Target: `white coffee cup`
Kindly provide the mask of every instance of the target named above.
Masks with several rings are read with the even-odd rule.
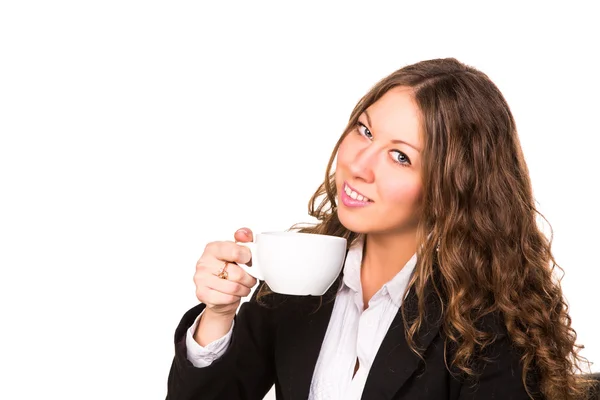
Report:
[[[294,232],[263,232],[255,235],[255,241],[248,243],[238,243],[249,248],[252,254],[252,266],[239,264],[244,270],[257,279],[266,281],[272,291],[279,293],[293,295],[308,295],[319,296],[324,294],[338,277],[343,265],[346,253],[346,238],[325,235]]]

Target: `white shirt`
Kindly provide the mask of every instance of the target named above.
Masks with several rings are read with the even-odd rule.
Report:
[[[383,340],[402,303],[404,293],[416,264],[416,253],[395,277],[384,285],[369,301],[369,307],[364,310],[360,272],[363,250],[363,241],[359,240],[349,249],[344,266],[344,278],[336,297],[331,317],[311,381],[309,400],[360,400],[372,363]],[[209,365],[224,353],[228,346],[233,328],[223,337],[202,348],[193,338],[200,315],[186,334],[187,359],[196,367],[204,367]],[[353,378],[357,357],[359,362],[359,368]]]

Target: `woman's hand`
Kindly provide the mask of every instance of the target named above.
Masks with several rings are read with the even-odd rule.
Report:
[[[258,281],[235,263],[248,264],[251,260],[251,253],[248,248],[229,241],[212,242],[207,245],[204,252],[196,264],[196,271],[194,275],[194,282],[196,286],[196,295],[199,301],[207,305],[205,313],[209,313],[218,316],[233,318],[242,298],[249,295],[253,287]],[[234,237],[237,242],[252,242],[253,234],[249,228],[241,228],[235,232]],[[222,279],[217,276],[226,264],[227,279]]]

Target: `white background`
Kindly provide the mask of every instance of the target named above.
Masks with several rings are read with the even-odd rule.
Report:
[[[246,2],[72,1],[35,2],[14,0],[0,4],[0,321],[0,399],[60,398],[65,399],[163,399],[166,393],[166,381],[173,353],[172,334],[182,314],[196,303],[192,279],[195,263],[209,240],[230,240],[237,227],[248,226],[256,230],[285,229],[296,222],[308,221],[307,201],[322,180],[328,157],[356,102],[378,80],[406,64],[429,58],[453,56],[486,72],[505,94],[516,118],[539,206],[555,230],[554,253],[566,273],[563,284],[580,342],[586,345],[583,355],[600,364],[598,316],[599,267],[598,114],[600,100],[597,14],[585,3],[521,5],[504,1],[495,6],[463,3],[346,2],[342,3],[304,2],[295,4]]]

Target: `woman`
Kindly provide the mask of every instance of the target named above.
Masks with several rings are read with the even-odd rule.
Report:
[[[271,293],[264,282],[235,315],[242,296],[247,296],[257,281],[234,263],[251,261],[248,249],[233,242],[210,243],[196,266],[195,283],[200,304],[185,315],[175,333],[176,353],[169,377],[167,399],[261,399],[274,383],[278,399],[572,399],[582,397],[588,383],[576,373],[581,358],[560,286],[552,277],[555,262],[548,241],[538,228],[531,184],[512,115],[500,91],[484,74],[453,59],[424,61],[398,70],[375,85],[357,104],[328,164],[326,178],[309,203],[309,213],[321,222],[302,231],[346,237],[350,246],[342,274],[322,298],[288,297]],[[253,240],[248,229],[236,232],[236,241]]]

